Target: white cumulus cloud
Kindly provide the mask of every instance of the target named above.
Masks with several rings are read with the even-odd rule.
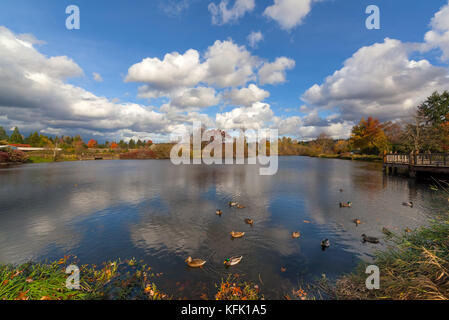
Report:
[[[279,24],[282,29],[286,30],[290,30],[299,25],[303,23],[304,18],[308,15],[311,10],[313,0],[274,0],[274,4],[266,8],[264,12],[264,15],[274,20]]]
[[[217,6],[214,2],[209,4],[208,8],[212,16],[212,23],[216,25],[221,25],[229,23],[237,20],[242,17],[248,12],[254,10],[255,6],[255,0],[235,0],[234,5],[228,10],[229,0],[222,0]]]

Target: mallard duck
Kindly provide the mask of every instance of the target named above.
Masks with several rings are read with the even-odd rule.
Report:
[[[362,223],[361,220],[357,219],[354,219],[353,221],[356,225],[357,226]]]
[[[247,218],[244,220],[246,224],[248,224],[252,226],[254,224],[254,220]]]
[[[321,241],[321,246],[323,250],[324,250],[329,247],[330,247],[330,241],[327,239],[325,239]]]
[[[223,212],[221,211],[223,210],[217,209],[216,212],[217,215],[222,215]]]
[[[407,229],[406,227],[404,231],[407,233],[411,233],[413,231],[407,227]]]
[[[236,265],[240,263],[243,257],[244,256],[234,256],[236,257],[232,257],[225,260],[224,263],[227,266],[232,266]]]
[[[205,260],[199,259],[192,259],[190,256],[184,261],[187,262],[188,266],[194,268],[198,268],[203,266],[206,262]]]
[[[242,209],[246,207],[240,204],[237,204],[236,208],[241,209]]]
[[[343,208],[348,208],[352,207],[352,202],[348,202],[346,203],[340,203],[340,207]]]
[[[300,236],[300,232],[298,231],[296,231],[292,233],[292,238],[299,238]]]
[[[413,202],[403,202],[402,204],[403,206],[407,206],[413,208],[414,205]]]
[[[283,272],[283,273],[287,271],[287,268],[285,267],[281,267],[281,272]]]
[[[366,236],[365,234],[362,234],[362,238],[363,242],[378,243],[379,243],[379,239],[375,237]]]
[[[235,202],[230,201],[229,204],[230,207],[235,207],[239,204],[236,202]]]
[[[382,230],[383,233],[388,236],[392,236],[393,234],[390,230],[385,227],[383,227]]]
[[[233,231],[230,233],[232,238],[240,238],[244,236],[245,234],[245,232],[235,232]]]

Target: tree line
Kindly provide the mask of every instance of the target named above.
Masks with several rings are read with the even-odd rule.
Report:
[[[131,139],[127,142],[121,140],[118,142],[111,142],[107,141],[99,144],[97,140],[91,139],[86,143],[85,143],[80,135],[70,136],[53,137],[44,135],[37,132],[31,133],[28,137],[24,137],[20,132],[19,128],[15,127],[10,135],[8,135],[4,128],[0,125],[0,145],[4,144],[23,145],[30,145],[31,147],[50,148],[60,148],[65,151],[78,153],[88,149],[107,149],[121,151],[126,151],[130,149],[139,149],[151,146],[154,143],[150,140],[137,140]]]

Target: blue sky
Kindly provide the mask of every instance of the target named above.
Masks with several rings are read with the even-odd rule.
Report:
[[[29,34],[46,43],[33,43],[33,50],[47,58],[64,56],[82,69],[82,74],[56,79],[61,85],[70,84],[125,109],[129,102],[155,113],[141,116],[152,121],[147,127],[140,121],[131,118],[115,126],[104,123],[120,123],[127,114],[108,115],[91,117],[84,108],[75,111],[76,100],[64,101],[58,107],[66,110],[47,110],[45,105],[29,107],[23,102],[0,101],[0,124],[8,128],[18,124],[24,132],[35,130],[51,134],[71,134],[78,131],[86,137],[93,136],[100,140],[108,138],[154,137],[162,139],[194,118],[208,116],[209,125],[230,129],[254,122],[254,128],[269,126],[285,128],[281,134],[307,139],[324,131],[335,137],[347,136],[349,127],[369,111],[360,111],[360,104],[367,105],[370,112],[384,120],[399,120],[410,116],[410,106],[435,90],[447,88],[447,62],[443,56],[447,46],[445,35],[447,30],[431,26],[432,17],[448,4],[447,0],[420,1],[390,0],[365,1],[361,0],[229,0],[226,7],[230,15],[236,2],[241,1],[249,9],[235,18],[218,24],[213,24],[211,2],[218,6],[221,0],[142,1],[105,1],[5,0],[0,3],[0,24],[17,38],[22,34]],[[273,63],[281,56],[294,62],[294,66],[281,70],[285,77],[282,81],[262,84],[260,77],[234,85],[224,86],[205,80],[180,88],[179,82],[151,99],[138,94],[138,88],[146,85],[154,89],[160,85],[148,80],[126,82],[129,68],[148,58],[163,60],[166,54],[176,52],[183,56],[189,48],[199,52],[201,63],[206,61],[206,52],[217,40],[230,42],[258,59],[254,67],[254,77],[261,65]],[[198,107],[172,105],[175,93],[196,88],[213,88],[216,95],[246,88],[251,84],[269,93],[268,97],[242,105],[219,98],[217,104]],[[350,75],[340,75],[325,88],[326,78],[344,67],[346,61],[363,47],[374,48],[372,61],[377,58],[380,67],[390,54],[374,52],[376,43],[382,44],[390,50],[407,51],[402,60],[385,67],[385,74],[376,74],[377,81],[370,79],[370,69],[360,71],[360,86],[356,99],[348,93],[357,81],[353,82],[368,53],[351,67]],[[282,27],[282,22],[289,18],[283,10],[274,18],[267,14],[267,7],[279,5],[285,1],[293,10],[302,10],[301,2],[311,5],[299,23],[289,28]],[[369,30],[365,28],[366,6],[374,4],[380,8],[381,30]],[[72,3],[80,7],[81,30],[67,30],[65,8]],[[264,38],[253,48],[247,43],[250,32],[260,32]],[[400,68],[405,66],[404,62],[421,61],[417,71],[410,74]],[[403,73],[403,79],[391,82],[391,89],[382,85],[385,77]],[[33,102],[45,100],[33,88],[17,87],[24,93],[37,94]],[[321,86],[319,93],[304,99],[304,94],[315,85]],[[439,38],[429,41],[424,40],[425,34],[436,28]],[[418,93],[410,82],[425,81],[423,92]],[[388,91],[405,90],[390,102],[386,98]],[[16,52],[14,62],[25,73],[20,52]],[[7,50],[0,45],[0,64],[7,61]],[[332,92],[336,82],[347,86],[338,93]],[[100,74],[103,82],[93,80],[93,72]],[[395,39],[401,43],[385,43],[384,38]],[[414,94],[408,100],[404,96],[408,90]],[[267,104],[269,109],[253,105],[254,103]],[[420,49],[403,49],[409,45],[414,45]],[[18,117],[16,112],[23,112],[28,116]],[[3,79],[13,86],[11,77]],[[163,104],[170,104],[170,108],[160,109]],[[105,122],[95,127],[97,121]],[[113,106],[109,113],[115,113]]]

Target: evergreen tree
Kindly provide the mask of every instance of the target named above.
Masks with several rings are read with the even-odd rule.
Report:
[[[6,132],[2,126],[0,126],[0,141],[3,140],[4,140],[8,141],[9,139],[9,138]]]
[[[19,131],[18,127],[15,127],[13,132],[10,137],[9,142],[15,144],[23,144],[23,138]]]
[[[38,133],[36,132],[32,133],[34,134],[30,134],[30,135],[25,141],[25,142],[33,147],[39,147],[40,145],[41,140]]]
[[[135,149],[136,145],[134,140],[132,138],[129,142],[129,148],[131,149]]]

